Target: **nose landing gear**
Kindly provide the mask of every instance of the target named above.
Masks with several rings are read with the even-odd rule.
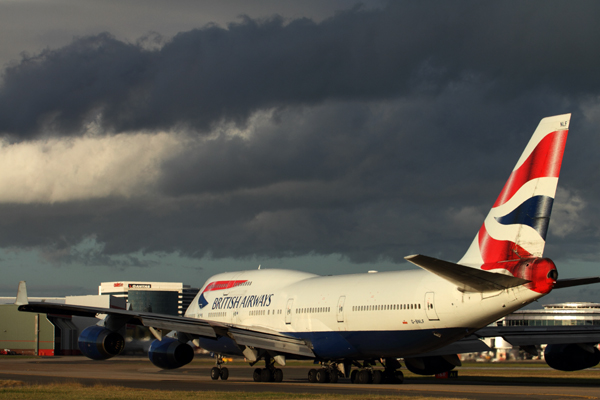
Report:
[[[211,369],[211,379],[213,380],[217,380],[220,378],[223,380],[227,380],[229,376],[229,372],[227,367],[222,366],[225,362],[222,355],[216,355],[215,358],[216,362],[216,366]]]

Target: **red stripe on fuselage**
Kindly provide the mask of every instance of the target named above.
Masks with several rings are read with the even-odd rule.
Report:
[[[563,153],[568,133],[568,130],[562,130],[553,132],[544,137],[532,152],[525,162],[516,170],[513,171],[496,201],[493,207],[499,206],[505,203],[527,182],[534,179],[544,177],[559,177]]]
[[[240,285],[248,281],[246,280],[233,280],[231,281],[217,281],[209,283],[203,291],[204,294],[204,292],[220,290],[229,289]]]

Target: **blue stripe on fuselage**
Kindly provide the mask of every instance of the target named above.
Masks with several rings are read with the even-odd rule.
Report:
[[[404,357],[428,352],[447,345],[464,337],[470,329],[464,328],[448,328],[444,329],[435,329],[391,331],[341,331],[319,332],[287,332],[283,334],[310,341],[316,356],[321,359],[362,359],[386,357]],[[199,338],[201,347],[214,353],[234,355],[243,355],[233,340],[227,337],[220,337],[216,340],[212,339]],[[287,358],[295,358],[293,355]]]

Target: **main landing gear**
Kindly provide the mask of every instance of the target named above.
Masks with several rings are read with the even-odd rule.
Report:
[[[322,364],[322,367],[318,369],[311,369],[308,373],[308,380],[312,383],[337,383],[338,379],[347,375],[352,365],[356,366],[358,369],[353,369],[349,376],[352,383],[361,384],[401,384],[404,380],[404,376],[402,372],[398,370],[401,366],[397,359],[393,358],[379,359],[379,361],[384,368],[383,370],[373,369],[377,361],[371,360],[366,360],[361,363],[355,360],[347,361],[343,363],[333,362],[326,364]]]
[[[331,363],[324,365],[318,369],[314,369],[309,370],[308,374],[308,378],[309,382],[314,383],[334,383],[338,382],[340,375],[343,376],[339,370],[337,363]]]
[[[253,373],[253,380],[256,382],[282,382],[283,378],[283,371],[275,366],[274,360],[270,357],[265,357],[265,368],[256,368]]]
[[[220,378],[223,380],[227,380],[229,376],[229,372],[227,367],[222,366],[225,362],[222,355],[217,355],[215,356],[216,362],[216,366],[211,369],[211,379],[213,380],[217,380]]]
[[[375,370],[367,369],[363,369],[361,370],[356,370],[352,371],[351,378],[352,383],[361,384],[399,384],[403,383],[404,379],[404,374],[400,371]]]
[[[384,368],[384,371],[372,369],[372,365],[376,363],[368,361],[364,361],[362,365],[356,362],[354,364],[360,369],[356,370],[353,370],[350,376],[352,383],[361,384],[402,384],[404,380],[404,376],[402,372],[398,370],[401,366],[397,359],[393,358],[387,358],[385,359],[380,359],[380,362]]]
[[[339,378],[349,377],[352,383],[361,384],[402,384],[404,380],[403,374],[399,369],[401,365],[396,358],[387,358],[378,360],[384,368],[383,370],[372,368],[376,364],[376,360],[364,360],[362,363],[356,360],[333,361],[321,362],[321,367],[311,369],[308,373],[308,380],[312,383],[334,383],[338,382]],[[253,373],[253,380],[256,382],[282,382],[283,378],[283,371],[275,366],[275,360],[269,356],[264,356],[265,368],[256,368]],[[223,366],[225,362],[222,355],[215,355],[216,366],[211,369],[211,379],[216,380],[220,379],[227,380],[229,376],[229,372],[227,368]],[[250,364],[251,367],[261,360],[259,359]],[[352,365],[358,368],[351,371]]]

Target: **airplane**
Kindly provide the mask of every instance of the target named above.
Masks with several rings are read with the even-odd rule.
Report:
[[[180,368],[193,360],[194,354],[190,342],[216,354],[210,378],[227,380],[229,373],[222,360],[225,355],[242,356],[253,366],[264,360],[264,367],[253,369],[253,379],[260,382],[283,381],[283,367],[288,359],[310,359],[320,366],[308,371],[309,382],[336,382],[344,376],[356,383],[402,383],[401,359],[411,372],[427,375],[449,371],[460,364],[458,353],[490,349],[477,338],[487,335],[513,337],[517,342],[528,336],[527,346],[533,342],[548,343],[545,355],[553,360],[553,367],[567,370],[587,368],[600,363],[600,352],[594,345],[600,341],[599,331],[573,337],[559,329],[530,334],[513,326],[508,334],[488,325],[546,295],[556,288],[600,282],[600,277],[559,280],[555,263],[542,256],[568,132],[571,113],[542,119],[467,251],[458,264],[418,254],[405,259],[422,269],[332,276],[321,276],[301,271],[265,269],[220,273],[209,278],[187,310],[184,317],[142,312],[58,304],[28,302],[25,282],[20,283],[16,303],[20,311],[85,316],[108,315],[99,325],[86,328],[79,337],[79,349],[89,358],[100,360],[118,355],[124,347],[123,329],[128,324],[148,326],[155,337],[147,353],[152,364],[164,369]]]

